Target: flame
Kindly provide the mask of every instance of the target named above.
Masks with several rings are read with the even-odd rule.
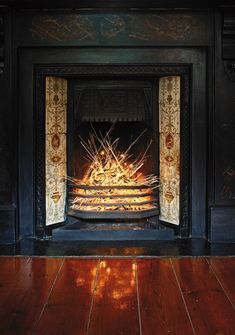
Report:
[[[140,171],[146,160],[148,150],[152,142],[150,142],[144,153],[131,162],[130,160],[131,156],[130,150],[140,138],[145,131],[140,134],[131,144],[124,153],[118,150],[119,139],[112,140],[108,132],[105,136],[99,135],[94,131],[90,136],[87,142],[81,139],[81,143],[87,153],[87,157],[90,162],[89,166],[82,180],[67,177],[75,184],[73,191],[76,195],[73,201],[72,208],[76,210],[94,211],[129,210],[145,210],[153,207],[153,197],[152,190],[159,186],[159,179],[154,175],[143,175]],[[82,189],[77,186],[85,185],[91,187],[88,189]],[[97,186],[102,188],[97,190]]]

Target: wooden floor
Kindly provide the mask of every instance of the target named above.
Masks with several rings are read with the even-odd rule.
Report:
[[[71,335],[154,335],[171,334],[184,335],[235,335],[235,257],[167,258],[108,258],[104,259],[60,258],[46,258],[0,257],[0,334]]]

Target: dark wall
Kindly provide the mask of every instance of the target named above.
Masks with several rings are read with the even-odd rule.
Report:
[[[12,102],[13,97],[12,94],[12,84],[11,77],[12,73],[11,62],[11,38],[12,34],[11,27],[11,14],[8,9],[3,8],[0,12],[0,241],[7,242],[5,243],[14,241],[15,237],[16,221],[15,223],[16,211],[16,183],[15,174],[16,170],[15,147],[17,144],[15,134],[14,134],[17,130],[13,113]]]
[[[210,220],[210,236],[212,240],[231,240],[235,241],[235,149],[235,56],[235,11],[230,11],[224,8],[215,14],[215,69],[214,86],[215,94],[213,115],[211,117],[211,122],[210,135],[211,139],[210,168],[209,172],[212,171],[210,189],[211,199],[211,203],[209,216]]]
[[[34,226],[33,201],[34,189],[32,189],[29,197],[25,196],[24,206],[30,205],[28,224],[22,228],[18,219],[22,215],[22,186],[27,180],[27,174],[22,178],[22,170],[19,171],[21,188],[17,188],[18,164],[27,150],[33,154],[33,143],[27,144],[23,139],[24,147],[18,151],[18,143],[22,143],[22,134],[31,133],[34,120],[33,115],[28,114],[29,118],[22,123],[22,114],[25,108],[19,107],[22,97],[19,100],[18,92],[22,91],[25,78],[33,78],[34,64],[56,61],[56,55],[59,54],[59,61],[70,63],[85,62],[86,55],[83,51],[85,46],[91,56],[91,48],[99,52],[90,57],[90,62],[109,62],[109,55],[115,61],[116,50],[121,49],[118,62],[133,62],[136,47],[136,55],[145,49],[147,57],[146,62],[154,62],[154,59],[170,61],[175,49],[181,50],[178,57],[180,62],[193,64],[192,68],[193,85],[197,87],[196,99],[192,100],[190,121],[195,126],[191,141],[193,156],[189,168],[193,177],[191,193],[192,226],[191,237],[207,237],[213,241],[224,240],[235,241],[235,156],[234,152],[235,136],[234,128],[235,124],[235,94],[234,69],[233,38],[226,43],[226,32],[224,26],[225,9],[219,5],[218,8],[177,10],[171,9],[165,10],[161,9],[140,11],[127,9],[118,11],[118,6],[110,12],[100,8],[91,13],[78,10],[59,11],[23,10],[23,5],[13,3],[9,6],[0,7],[0,12],[4,20],[4,38],[0,42],[5,49],[4,56],[4,70],[0,78],[0,228],[0,241],[11,242],[16,238],[34,234]],[[33,163],[30,158],[26,164],[28,171],[28,179],[33,178]],[[17,194],[20,193],[21,213],[17,202]],[[131,47],[129,59],[125,51],[125,47]],[[27,75],[23,80],[18,78],[19,73]],[[33,98],[33,87],[28,87],[32,95],[29,100]],[[160,56],[154,58],[161,48]],[[230,8],[227,12],[232,13],[234,9]],[[29,90],[25,94],[26,101]],[[167,52],[164,57],[164,47]],[[24,128],[28,124],[28,131]],[[28,105],[28,109],[34,105]]]

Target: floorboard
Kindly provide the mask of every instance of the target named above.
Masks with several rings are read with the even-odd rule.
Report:
[[[140,335],[137,298],[136,277],[136,264],[135,260],[127,259],[108,259],[106,260],[101,260],[99,266],[99,272],[97,280],[97,284],[94,297],[93,307],[91,315],[90,325],[88,331],[88,335],[134,335]]]
[[[172,268],[171,261],[168,259],[155,259],[153,260],[138,260],[137,264],[138,274],[138,288],[140,300],[140,308],[142,324],[142,334],[147,335],[151,334],[153,329],[154,329],[155,334],[171,334],[180,335],[185,334],[189,335],[194,334],[187,311]]]
[[[10,271],[5,273],[10,283],[8,294],[4,297],[4,301],[0,298],[1,302],[0,313],[0,334],[16,335],[31,334],[32,329],[34,324],[39,317],[46,300],[48,296],[53,282],[59,269],[62,260],[56,259],[40,258],[36,259],[30,258],[28,261],[17,259],[15,264],[10,264],[11,267],[5,266]],[[17,272],[16,275],[11,278],[10,273],[14,274],[14,268]],[[3,276],[1,269],[1,276]]]
[[[0,321],[1,319],[2,314],[3,315],[5,307],[5,305],[10,297],[10,293],[12,290],[14,286],[18,281],[18,274],[20,270],[24,267],[28,260],[27,258],[23,258],[5,257],[1,258],[0,256]],[[0,328],[1,330],[1,325]]]
[[[235,291],[235,257],[205,257],[169,258],[165,257],[141,258],[75,258],[63,257],[59,258],[47,257],[0,257],[0,334],[7,335],[166,335],[235,335],[235,311],[234,307]]]
[[[214,272],[221,284],[224,290],[232,304],[235,310],[235,258],[227,257],[229,258],[222,258],[218,257],[220,258],[208,258],[210,265],[214,271]]]
[[[192,322],[197,335],[228,335],[235,334],[235,312],[223,289],[214,274],[205,258],[191,259],[193,258],[186,258],[182,259],[174,259],[173,262],[176,273]]]
[[[43,312],[41,318],[36,327],[34,333],[36,335],[85,335],[88,323],[95,282],[96,277],[98,260],[66,259],[61,270],[61,272],[57,280]]]

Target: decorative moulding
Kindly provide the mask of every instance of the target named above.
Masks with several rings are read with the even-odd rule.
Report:
[[[235,9],[234,7],[232,8],[226,8],[222,13],[223,18],[222,23],[223,21],[222,30],[222,58],[224,62],[224,70],[226,74],[231,81],[235,81]]]
[[[223,59],[231,59],[235,58],[235,8],[234,8],[229,11],[227,10],[223,12],[223,17],[222,36],[222,55]]]
[[[235,57],[234,60],[228,60],[224,61],[224,70],[226,74],[229,78],[230,80],[235,82]]]
[[[4,20],[3,15],[4,14],[0,13],[0,77],[3,73],[4,67]]]

